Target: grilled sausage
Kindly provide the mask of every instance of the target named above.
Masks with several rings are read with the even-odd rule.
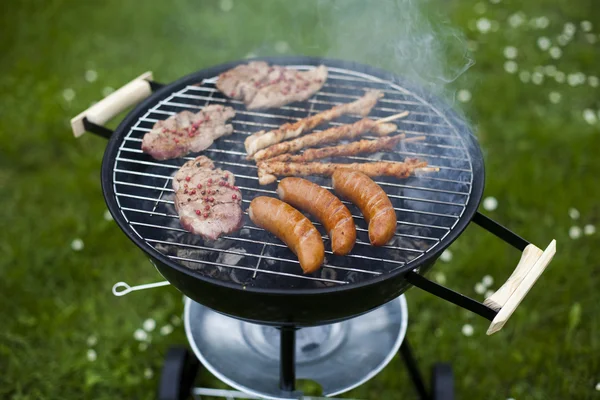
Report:
[[[280,181],[277,189],[277,193],[280,199],[288,203],[294,207],[312,215],[322,223],[326,230],[331,240],[331,244],[332,252],[336,255],[346,255],[351,251],[355,243],[356,237],[356,230],[352,215],[346,206],[333,194],[321,186],[302,178],[286,178]]]
[[[368,225],[369,240],[373,246],[383,246],[393,237],[396,227],[396,215],[390,200],[382,188],[366,175],[361,172],[348,169],[337,169],[332,176],[332,183],[334,190],[357,206],[361,211]]]
[[[253,199],[249,205],[248,212],[250,219],[258,226],[270,232],[283,241],[298,258],[304,273],[310,273],[315,271],[320,267],[324,260],[324,245],[320,234],[311,222],[302,213],[283,201],[270,197],[260,196]]]

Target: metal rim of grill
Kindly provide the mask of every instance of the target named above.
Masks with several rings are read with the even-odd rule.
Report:
[[[417,267],[440,254],[468,225],[479,204],[483,189],[483,161],[476,140],[458,116],[443,103],[397,77],[372,67],[341,61],[302,57],[265,60],[301,69],[312,68],[320,62],[328,66],[329,76],[322,90],[304,102],[262,111],[248,111],[241,102],[225,98],[214,86],[217,74],[249,59],[219,66],[192,74],[160,89],[134,109],[121,123],[111,138],[103,160],[102,185],[106,201],[117,223],[133,241],[145,251],[169,265],[197,278],[243,290],[286,294],[338,290],[370,284]],[[244,138],[255,131],[275,128],[282,124],[358,98],[366,88],[381,88],[385,94],[367,117],[377,119],[408,110],[408,117],[393,122],[408,136],[425,135],[426,141],[400,145],[397,152],[345,158],[351,162],[377,159],[401,161],[407,157],[419,157],[440,168],[438,172],[396,181],[389,178],[375,179],[384,189],[392,201],[398,217],[397,231],[390,244],[381,248],[373,248],[368,241],[366,224],[358,209],[346,202],[355,218],[358,237],[353,250],[347,257],[332,256],[328,238],[316,220],[308,216],[322,234],[326,246],[325,263],[315,274],[303,275],[295,255],[276,237],[253,225],[247,216],[246,208],[254,195],[276,196],[275,185],[259,186],[255,162],[245,160]],[[209,104],[231,105],[237,112],[233,120],[234,134],[217,139],[212,146],[200,153],[212,159],[216,167],[231,171],[242,192],[245,223],[243,229],[220,239],[215,244],[226,242],[234,246],[215,248],[181,228],[170,198],[171,177],[184,162],[194,158],[195,154],[172,160],[158,161],[141,151],[141,139],[155,122],[184,110],[197,111]],[[357,121],[360,117],[348,116],[318,127],[315,132],[331,126]],[[207,265],[211,271],[230,269],[231,281],[206,274]],[[305,177],[331,190],[326,178]],[[215,254],[201,259],[181,255],[182,253]],[[222,262],[227,258],[245,260],[241,265]],[[280,282],[274,287],[270,287],[269,278]],[[190,269],[190,264],[204,266],[198,270]]]

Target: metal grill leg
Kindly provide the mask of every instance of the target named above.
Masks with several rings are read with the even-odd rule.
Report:
[[[400,352],[402,356],[412,380],[421,400],[429,400],[430,397],[426,390],[424,383],[423,378],[419,370],[414,357],[411,349],[408,342],[405,338],[402,343],[400,348]]]
[[[432,370],[432,400],[454,400],[454,386],[453,373],[450,364],[444,363],[437,363]]]
[[[280,331],[280,377],[280,387],[282,391],[293,392],[295,389],[295,327],[282,327]]]

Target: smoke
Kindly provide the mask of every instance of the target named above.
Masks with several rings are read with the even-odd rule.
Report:
[[[357,61],[389,70],[440,96],[446,97],[447,85],[463,74],[474,62],[467,49],[467,42],[459,29],[451,24],[449,20],[428,1],[420,0],[319,0],[316,4],[318,16],[317,26],[319,33],[314,45],[319,55]]]
[[[223,29],[233,38],[229,42],[241,52],[240,56],[295,55],[306,55],[347,60],[378,67],[394,73],[436,95],[451,101],[454,94],[449,85],[467,71],[474,63],[462,31],[449,20],[451,2],[442,0],[324,0],[248,0],[236,2],[232,12],[236,16],[227,22]]]

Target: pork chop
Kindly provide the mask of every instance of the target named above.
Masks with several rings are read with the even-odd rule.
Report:
[[[208,105],[198,112],[183,111],[163,120],[156,122],[151,131],[145,134],[142,141],[142,150],[158,160],[165,160],[180,157],[193,152],[201,151],[211,146],[214,141],[222,136],[232,134],[233,126],[225,123],[236,115],[233,108],[220,105]]]
[[[306,100],[319,90],[327,79],[328,73],[327,69],[323,64],[310,71],[300,71],[296,69],[275,65],[269,66],[266,62],[256,61],[240,65],[219,75],[216,86],[226,96],[243,101],[247,109],[257,109],[276,108],[293,102]]]
[[[243,224],[243,213],[241,207],[242,197],[240,189],[234,186],[235,180],[231,172],[216,168],[211,160],[204,156],[200,156],[187,162],[174,175],[172,185],[175,192],[174,204],[180,218],[180,222],[183,228],[206,239],[217,240],[221,234],[228,234],[240,229]]]

